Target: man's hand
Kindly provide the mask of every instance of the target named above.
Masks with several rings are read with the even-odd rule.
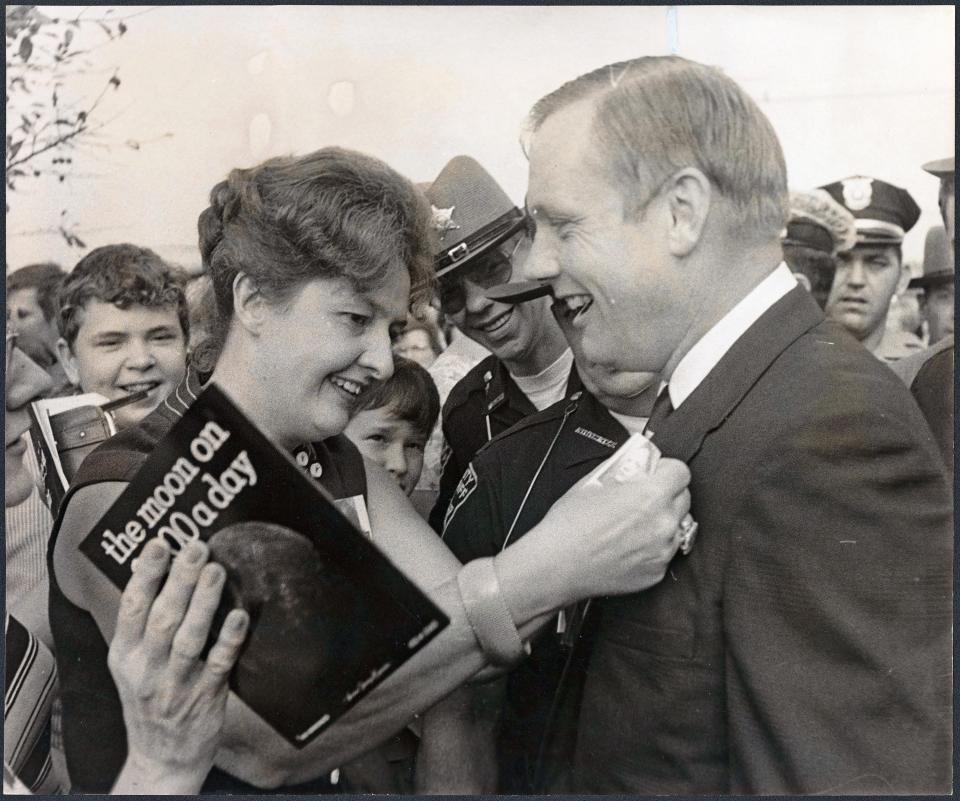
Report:
[[[621,482],[605,480],[601,486],[587,485],[590,476],[584,477],[556,502],[542,522],[509,549],[528,550],[527,559],[540,562],[543,579],[556,583],[557,593],[553,600],[560,605],[593,596],[625,594],[642,590],[661,582],[680,542],[680,523],[690,506],[689,482],[690,473],[686,465],[677,460],[661,457],[652,472]],[[518,582],[511,583],[501,554],[496,561],[502,586],[509,585],[514,592]]]
[[[199,660],[218,606],[226,574],[220,565],[208,563],[207,545],[196,541],[185,547],[175,559],[165,584],[159,590],[170,561],[170,550],[156,538],[146,544],[121,599],[116,632],[109,651],[108,664],[122,701],[129,756],[112,792],[135,793],[153,792],[191,794],[198,792],[213,763],[223,727],[228,690],[228,678],[246,634],[249,621],[246,611],[235,609],[229,613],[204,663]]]

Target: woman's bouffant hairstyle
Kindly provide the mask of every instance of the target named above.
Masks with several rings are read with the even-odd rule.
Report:
[[[377,287],[392,270],[406,269],[411,277],[411,305],[418,305],[430,297],[433,282],[432,231],[428,204],[412,183],[377,158],[331,146],[300,157],[273,158],[252,169],[236,169],[210,192],[210,206],[198,217],[199,243],[204,268],[211,276],[219,317],[219,335],[224,336],[233,313],[233,282],[238,273],[247,274],[270,301],[283,304],[305,284],[314,279],[347,278],[360,293]]]
[[[705,174],[721,196],[727,199],[737,211],[737,229],[740,234],[760,238],[777,236],[787,220],[788,193],[785,160],[773,126],[754,101],[735,82],[718,69],[675,56],[641,58],[605,66],[570,81],[537,102],[529,113],[524,132],[524,148],[529,149],[529,140],[549,116],[568,105],[590,98],[594,103],[593,133],[611,179],[622,188],[627,214],[638,214],[672,174],[685,167],[695,167]]]
[[[96,248],[86,255],[63,280],[59,289],[57,322],[59,333],[72,349],[82,323],[84,308],[92,300],[114,305],[124,310],[132,306],[140,306],[152,309],[161,308],[176,309],[185,340],[189,337],[189,316],[185,295],[186,273],[180,268],[169,264],[152,250],[126,243]]]
[[[354,414],[364,411],[387,407],[396,419],[409,422],[415,430],[426,438],[430,436],[439,416],[440,408],[439,394],[435,384],[428,371],[417,363],[402,357],[394,357],[395,367],[393,375],[385,381],[375,385],[361,394],[353,410]]]

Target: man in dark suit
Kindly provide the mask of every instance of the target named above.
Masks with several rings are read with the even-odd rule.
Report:
[[[657,371],[665,383],[647,429],[664,454],[686,460],[692,472],[692,513],[701,526],[692,554],[674,558],[664,582],[633,596],[602,599],[599,629],[582,701],[574,766],[574,792],[677,794],[746,793],[897,793],[949,791],[951,772],[951,509],[937,449],[904,385],[842,329],[829,321],[782,263],[778,237],[786,217],[786,170],[775,131],[755,103],[721,71],[675,57],[657,57],[610,65],[566,84],[533,106],[526,143],[530,168],[527,204],[537,227],[524,277],[547,282],[580,331],[585,357],[615,369]]]

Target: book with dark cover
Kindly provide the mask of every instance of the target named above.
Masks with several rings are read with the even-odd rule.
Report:
[[[251,613],[251,628],[230,681],[231,689],[296,748],[305,746],[447,626],[449,620],[340,510],[356,518],[355,498],[336,501],[246,419],[222,391],[212,384],[163,438],[133,480],[80,545],[82,552],[115,584],[122,589],[131,575],[131,564],[150,537],[163,537],[175,551],[196,537],[208,542],[212,559],[225,566],[228,576],[217,624],[231,607],[241,605]]]

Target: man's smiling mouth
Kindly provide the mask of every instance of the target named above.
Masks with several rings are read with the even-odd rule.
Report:
[[[583,316],[592,305],[594,299],[589,295],[581,294],[579,295],[571,295],[557,299],[556,304],[559,311],[567,320],[574,321]]]
[[[511,308],[482,324],[476,326],[476,329],[486,334],[494,333],[503,327],[509,321],[515,309]]]
[[[353,381],[337,376],[331,376],[330,381],[336,386],[349,395],[355,398],[359,396],[363,389],[363,385],[357,382]]]

